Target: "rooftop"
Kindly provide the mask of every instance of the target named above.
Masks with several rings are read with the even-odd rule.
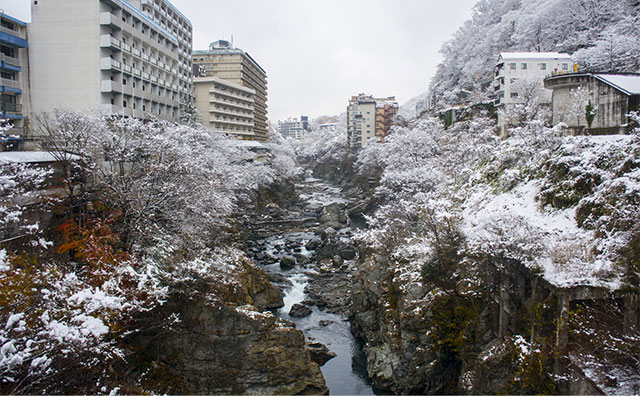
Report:
[[[611,85],[628,94],[629,95],[640,95],[640,74],[595,74],[595,77],[610,84]]]
[[[503,52],[499,54],[499,59],[508,60],[519,60],[523,59],[540,60],[545,60],[564,59],[571,60],[571,56],[565,53],[549,52]]]
[[[0,152],[0,164],[17,163],[37,163],[56,162],[57,160],[51,153],[42,151],[7,151],[5,152]],[[80,159],[80,157],[75,155],[71,155],[70,159]]]

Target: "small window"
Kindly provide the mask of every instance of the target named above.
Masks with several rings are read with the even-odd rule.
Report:
[[[527,63],[521,63],[521,68],[522,70],[526,70],[527,68]]]
[[[127,103],[126,100],[123,100],[123,107],[127,108],[125,107],[127,107]]]
[[[516,70],[516,63],[510,63],[510,70]]]
[[[510,94],[511,99],[512,98],[516,98],[518,97],[518,93],[514,92]]]
[[[546,65],[547,67],[546,63],[541,63],[540,66],[540,70],[546,70]]]
[[[123,78],[122,83],[124,84],[122,85],[127,85],[127,80]]]
[[[563,63],[562,66],[562,70],[568,70],[568,65],[567,63]]]

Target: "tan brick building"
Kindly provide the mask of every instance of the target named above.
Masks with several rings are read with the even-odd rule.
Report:
[[[252,105],[253,109],[252,128],[251,132],[241,134],[244,139],[261,140],[266,140],[267,128],[267,76],[265,70],[246,52],[238,48],[234,48],[231,42],[224,40],[219,40],[209,45],[209,50],[197,50],[193,52],[194,76],[202,78],[213,78],[219,80],[217,84],[221,84],[220,79],[233,84],[250,89],[254,92]],[[196,101],[198,110],[203,116],[212,110],[212,106],[205,106],[210,94],[206,89],[196,88]],[[243,111],[247,108],[235,107],[237,111]],[[209,127],[216,130],[215,126],[205,123]],[[199,94],[206,97],[198,97]],[[196,78],[197,81],[203,81]]]

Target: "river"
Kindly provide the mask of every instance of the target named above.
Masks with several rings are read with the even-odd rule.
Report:
[[[338,207],[342,210],[353,203],[353,198],[349,198],[337,187],[307,175],[295,188],[301,199],[294,209],[272,214],[273,223],[265,222],[257,227],[249,245],[255,259],[267,272],[274,283],[283,290],[285,305],[276,312],[282,318],[293,322],[298,329],[302,330],[308,341],[323,343],[336,356],[323,365],[321,369],[331,394],[374,395],[371,383],[366,374],[365,362],[361,346],[351,333],[348,317],[350,269],[352,261],[339,259],[319,259],[321,249],[329,249],[333,246],[344,246],[350,244],[353,231],[347,219],[331,228],[319,220],[326,220],[321,215],[327,206]],[[308,316],[299,317],[289,316],[293,304],[303,304],[312,310]],[[296,262],[292,268],[280,266],[284,257],[294,258]],[[322,235],[324,230],[328,231],[328,236]],[[307,219],[300,224],[299,219]]]

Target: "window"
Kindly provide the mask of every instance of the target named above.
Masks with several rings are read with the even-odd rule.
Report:
[[[513,84],[519,79],[515,78],[511,78],[510,80],[510,84]]]
[[[541,63],[540,66],[540,70],[546,70],[546,65],[547,67],[546,63]]]
[[[563,63],[562,66],[562,70],[568,70],[568,65],[567,63]]]
[[[123,78],[122,83],[124,84],[122,85],[127,85],[127,80]]]
[[[527,63],[521,63],[521,68],[522,70],[526,70],[527,68]]]
[[[511,99],[512,98],[516,98],[518,97],[518,93],[516,92],[514,92],[510,94]]]
[[[509,68],[510,66],[510,70],[516,70],[516,63],[510,63]]]
[[[127,108],[125,107],[127,107],[127,103],[126,100],[123,100],[123,107]]]

